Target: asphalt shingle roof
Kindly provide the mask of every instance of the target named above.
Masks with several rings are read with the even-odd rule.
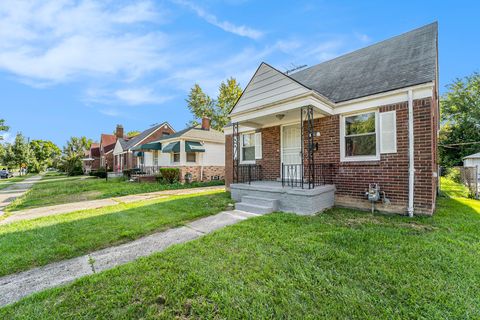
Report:
[[[437,44],[438,24],[435,22],[422,27],[328,61],[313,66],[290,75],[290,77],[334,102],[340,102],[415,85],[430,82],[436,80],[437,56]]]
[[[167,122],[163,122],[165,123],[158,124],[144,131],[128,140],[122,139],[124,141],[120,141],[123,150],[127,150],[133,147],[140,142],[150,135],[150,134],[166,124],[167,124]]]

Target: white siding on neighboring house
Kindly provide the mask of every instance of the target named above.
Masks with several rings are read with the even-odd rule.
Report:
[[[208,142],[205,142],[204,145],[206,152],[203,153],[201,165],[206,166],[224,166],[225,164],[225,144]]]
[[[264,63],[262,63],[245,90],[242,96],[231,113],[233,114],[255,108],[281,100],[290,98],[310,92],[309,90],[295,81],[278,71]]]
[[[480,158],[466,158],[468,159],[464,159],[464,167],[472,167],[479,166],[480,168]]]

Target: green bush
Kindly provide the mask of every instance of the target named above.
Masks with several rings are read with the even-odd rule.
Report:
[[[107,174],[107,172],[103,169],[98,169],[100,170],[95,170],[90,172],[90,176],[94,176],[100,178],[106,178]]]
[[[161,183],[167,183],[171,184],[175,183],[179,181],[180,173],[180,169],[178,168],[160,168],[159,173],[156,177],[156,180]]]
[[[451,167],[453,168],[447,168],[446,170],[445,177],[457,183],[462,183],[460,169],[455,167]]]

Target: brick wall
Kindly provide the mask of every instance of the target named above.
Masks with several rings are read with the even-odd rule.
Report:
[[[168,168],[180,168],[180,181],[184,183],[184,178],[185,174],[190,173],[192,174],[192,181],[211,181],[213,176],[218,176],[220,181],[225,179],[225,166],[203,166],[203,176],[202,173],[202,166],[172,166]]]
[[[315,131],[320,131],[320,136],[314,138],[314,142],[318,144],[318,150],[314,153],[315,163],[333,163],[335,167],[333,179],[336,189],[336,205],[365,208],[369,208],[370,204],[365,198],[364,194],[368,187],[369,183],[377,183],[390,201],[389,206],[378,203],[377,208],[383,211],[387,211],[405,213],[408,202],[408,102],[395,104],[380,107],[380,112],[396,110],[397,134],[397,152],[390,154],[381,154],[380,161],[356,162],[340,162],[340,116],[336,115],[315,119]],[[431,214],[435,208],[436,190],[437,179],[434,175],[437,165],[437,146],[436,125],[438,125],[438,113],[436,107],[432,107],[432,99],[414,100],[415,170],[415,192],[414,204],[416,213]],[[263,159],[256,162],[262,166],[264,179],[273,180],[280,177],[280,127],[262,128]],[[226,136],[226,183],[228,187],[232,180],[232,151],[231,136]]]

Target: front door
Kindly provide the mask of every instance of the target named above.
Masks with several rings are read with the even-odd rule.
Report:
[[[301,130],[300,123],[297,124],[282,126],[282,141],[281,160],[284,165],[284,174],[286,179],[295,179],[297,180],[301,178],[301,155]]]

